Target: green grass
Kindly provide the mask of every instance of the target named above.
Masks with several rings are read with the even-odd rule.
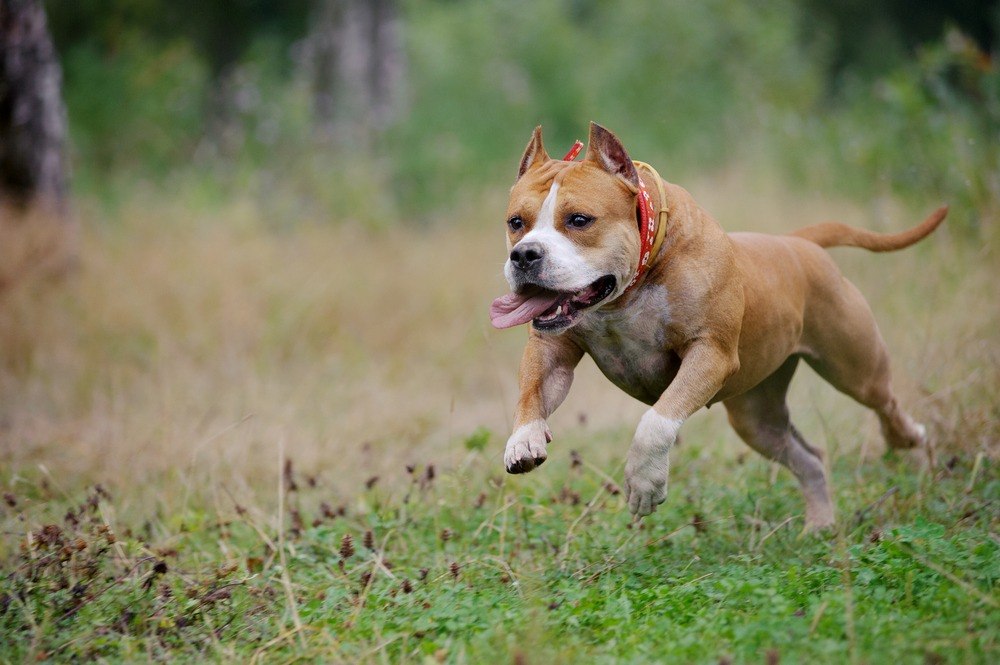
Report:
[[[115,499],[102,489],[78,497],[56,497],[47,483],[21,478],[3,508],[4,573],[0,586],[0,660],[145,659],[289,660],[422,662],[427,656],[448,662],[775,662],[995,662],[1000,653],[997,584],[1000,573],[997,502],[1000,484],[994,465],[982,457],[950,457],[931,475],[911,458],[893,457],[856,467],[845,458],[833,470],[840,516],[836,533],[802,537],[800,495],[787,472],[772,480],[771,467],[757,458],[719,464],[684,446],[677,452],[669,499],[653,517],[632,525],[617,489],[596,465],[563,450],[539,471],[523,478],[501,478],[493,459],[473,451],[463,466],[445,474],[418,465],[401,485],[385,488],[377,481],[341,506],[322,503],[335,489],[286,467],[282,480],[283,510],[269,516],[233,503],[123,524],[114,518]],[[567,444],[584,451],[604,438],[626,439],[626,430],[569,437]]]
[[[838,512],[837,530],[823,537],[801,536],[803,501],[791,477],[739,444],[718,407],[691,417],[674,452],[668,500],[653,516],[634,526],[614,485],[642,406],[610,385],[590,361],[582,362],[567,401],[549,420],[556,437],[546,465],[523,478],[504,475],[501,457],[516,394],[516,369],[525,331],[491,331],[486,306],[503,289],[501,211],[507,182],[426,228],[283,222],[249,195],[208,206],[195,187],[170,198],[141,189],[116,210],[83,198],[79,268],[55,287],[27,281],[0,295],[0,661],[444,662],[957,662],[1000,662],[998,473],[1000,454],[1000,310],[992,306],[1000,237],[992,223],[975,244],[950,223],[912,250],[884,256],[839,249],[833,256],[871,303],[892,355],[897,395],[937,442],[938,465],[931,471],[909,454],[883,458],[875,418],[804,369],[792,384],[789,405],[798,429],[827,455]],[[890,200],[864,208],[793,191],[734,168],[684,184],[727,228],[779,232],[830,218],[881,230],[901,230],[920,218]]]

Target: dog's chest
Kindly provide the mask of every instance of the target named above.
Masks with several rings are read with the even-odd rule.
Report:
[[[665,287],[651,289],[637,302],[625,310],[608,313],[597,311],[592,313],[571,330],[576,340],[593,359],[604,375],[618,387],[633,397],[649,404],[655,402],[673,379],[679,367],[679,359],[670,349],[668,339],[669,309]]]

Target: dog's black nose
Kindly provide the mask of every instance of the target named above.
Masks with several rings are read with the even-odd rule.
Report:
[[[520,270],[526,270],[532,267],[539,262],[544,256],[544,250],[539,243],[528,242],[530,243],[519,243],[513,250],[510,255],[511,262]]]

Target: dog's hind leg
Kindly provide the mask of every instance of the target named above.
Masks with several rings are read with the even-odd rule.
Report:
[[[806,503],[806,529],[811,530],[832,526],[834,522],[834,509],[831,501],[821,453],[807,443],[790,422],[785,398],[788,386],[800,358],[792,356],[775,372],[756,387],[745,393],[724,402],[730,423],[739,436],[750,446],[762,455],[787,467],[799,481]]]
[[[883,435],[888,445],[894,449],[926,448],[929,455],[931,451],[925,429],[902,410],[892,389],[889,354],[868,304],[853,285],[843,279],[841,288],[825,301],[829,310],[821,326],[813,326],[809,335],[809,346],[813,353],[804,355],[806,362],[821,376],[838,390],[875,411],[879,419]]]
[[[859,365],[845,361],[844,356],[834,356],[830,358],[805,358],[812,368],[838,390],[873,410],[879,418],[882,434],[889,447],[896,449],[929,448],[929,444],[924,426],[914,421],[900,406],[891,386],[888,358],[886,353],[869,365]]]

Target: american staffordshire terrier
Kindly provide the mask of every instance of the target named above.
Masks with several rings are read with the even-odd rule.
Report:
[[[632,160],[615,134],[592,122],[584,161],[550,159],[543,146],[541,128],[536,128],[522,158],[506,214],[508,259],[503,270],[512,292],[493,301],[490,315],[494,327],[507,328],[530,322],[530,333],[519,371],[520,395],[503,461],[509,473],[525,473],[545,462],[551,435],[545,420],[565,399],[577,364],[587,352],[611,383],[650,406],[640,420],[626,458],[624,490],[631,514],[645,517],[665,500],[670,452],[683,422],[699,408],[721,401],[737,434],[756,451],[790,469],[801,485],[806,504],[806,529],[830,527],[835,520],[821,452],[806,442],[790,421],[785,395],[800,358],[836,388],[876,412],[887,444],[894,448],[930,447],[925,430],[901,409],[891,388],[888,352],[866,300],[842,274],[824,247],[852,246],[880,252],[902,249],[929,235],[946,217],[947,207],[939,208],[918,226],[898,234],[879,234],[833,222],[812,225],[782,236],[727,232],[680,187],[663,181],[651,166]]]

